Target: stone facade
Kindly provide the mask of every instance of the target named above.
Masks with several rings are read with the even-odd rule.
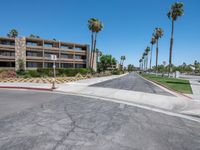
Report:
[[[17,70],[21,69],[19,67],[19,60],[23,61],[24,65],[24,70],[26,70],[26,38],[15,38],[15,65],[16,63],[15,68]]]

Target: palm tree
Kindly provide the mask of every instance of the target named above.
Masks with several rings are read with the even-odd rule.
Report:
[[[169,60],[169,64],[168,77],[170,73],[171,71],[172,73],[172,54],[173,44],[174,28],[174,23],[177,19],[177,18],[182,16],[184,12],[183,7],[183,3],[177,2],[175,2],[171,7],[169,12],[167,14],[168,18],[172,20],[172,27],[171,34],[170,45]]]
[[[150,49],[150,47],[148,45],[146,49],[145,48],[146,61],[146,71],[148,68],[148,56]]]
[[[151,48],[150,61],[150,68],[151,70],[152,60],[152,56],[153,46],[156,42],[156,40],[154,36],[152,36],[151,40],[150,44],[151,42]]]
[[[29,37],[34,38],[40,38],[40,36],[32,34],[30,34]],[[56,39],[52,39],[55,40],[56,42]]]
[[[142,68],[142,61],[144,60],[140,59],[139,61],[140,65],[140,71]]]
[[[97,56],[96,58],[97,64],[99,60],[99,56],[100,58],[102,56],[102,52],[98,49],[96,47],[96,51],[95,51]]]
[[[156,73],[157,73],[158,59],[158,43],[159,37],[160,39],[163,35],[163,31],[162,28],[155,28],[154,32],[154,36],[156,40]]]
[[[122,56],[120,57],[121,63],[120,62],[121,66],[121,70],[123,68],[123,64],[126,58],[126,56]]]
[[[16,29],[12,29],[12,31],[11,29],[7,35],[9,37],[14,38],[18,36],[18,31]]]
[[[94,55],[96,48],[96,43],[98,31],[99,32],[102,30],[103,26],[102,22],[95,18],[90,18],[88,21],[88,27],[91,32],[91,41],[92,39],[91,44],[91,49],[90,64],[91,68],[93,68],[94,56],[96,55]]]
[[[145,62],[144,57],[145,59],[145,54],[143,52],[142,59],[142,70],[144,70]]]

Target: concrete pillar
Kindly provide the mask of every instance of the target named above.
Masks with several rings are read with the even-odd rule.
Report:
[[[16,54],[15,59],[15,69],[17,70],[21,69],[19,67],[19,60],[23,61],[24,66],[24,70],[26,70],[26,38],[24,37],[18,37],[20,38],[15,38],[15,56]]]

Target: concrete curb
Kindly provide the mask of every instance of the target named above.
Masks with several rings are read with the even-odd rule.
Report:
[[[54,91],[50,88],[41,88],[29,87],[15,86],[0,86],[0,88],[5,89],[20,89],[31,90],[44,91]]]
[[[149,81],[154,82],[154,83],[159,85],[162,86],[162,87],[167,89],[175,93],[185,97],[192,100],[193,98],[190,97],[182,93],[175,90],[160,83],[156,81],[149,79],[146,78],[138,74],[139,76]]]

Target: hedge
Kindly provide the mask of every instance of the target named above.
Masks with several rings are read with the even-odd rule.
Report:
[[[37,70],[33,70],[21,71],[17,71],[17,75],[20,76],[27,78],[30,77],[53,77],[53,69],[51,68],[38,68]],[[83,68],[66,68],[60,69],[62,68],[57,68],[56,71],[56,76],[70,76],[68,77],[76,76],[79,72],[79,74],[84,75],[91,73],[92,73],[92,70],[91,69]]]

